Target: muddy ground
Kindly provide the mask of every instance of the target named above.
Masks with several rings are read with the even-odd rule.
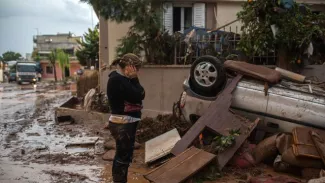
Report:
[[[55,124],[54,119],[54,109],[67,100],[71,95],[71,90],[75,90],[75,86],[56,86],[46,83],[40,83],[36,87],[32,85],[0,84],[0,137],[1,141],[0,148],[0,182],[3,183],[48,183],[63,183],[78,182],[82,183],[97,182],[112,182],[111,172],[112,162],[102,160],[102,156],[105,151],[103,147],[104,144],[112,141],[108,131],[104,129],[105,122],[97,121],[90,125],[74,124]],[[262,174],[272,174],[269,167],[255,167],[244,171],[228,168],[221,174],[213,171],[207,174],[203,173],[186,182],[205,182],[206,178],[217,179],[209,182],[223,182],[227,183],[244,182],[251,176],[256,176]],[[139,149],[135,150],[134,160],[129,170],[129,183],[147,183],[143,175],[155,167],[147,167],[144,163],[144,145]],[[137,137],[141,143],[151,137],[149,133],[149,135]],[[73,144],[78,144],[78,142],[91,142],[87,145],[70,145]],[[201,175],[205,176],[204,180]]]
[[[41,83],[35,87],[31,85],[1,84],[0,97],[0,137],[1,141],[0,150],[0,182],[4,183],[25,182],[100,182],[103,180],[100,176],[104,166],[96,159],[95,152],[93,147],[81,147],[65,148],[67,144],[83,139],[89,140],[88,136],[98,138],[87,129],[81,125],[56,125],[54,122],[54,109],[71,96],[71,87],[54,86],[47,83]]]

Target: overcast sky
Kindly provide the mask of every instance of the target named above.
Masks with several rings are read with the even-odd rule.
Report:
[[[21,53],[25,57],[25,53],[31,53],[33,48],[33,35],[36,35],[38,28],[39,34],[47,34],[66,33],[71,32],[77,35],[82,35],[90,27],[92,27],[92,9],[89,5],[79,2],[79,0],[0,0],[0,56],[4,52],[9,50]],[[94,12],[93,15],[93,24],[94,26],[99,22]]]

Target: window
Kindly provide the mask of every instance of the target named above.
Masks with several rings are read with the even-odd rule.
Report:
[[[74,55],[74,49],[65,49],[63,50],[66,54],[70,55]]]
[[[183,31],[193,26],[205,28],[206,14],[205,3],[196,3],[192,4],[182,3],[164,3],[163,7],[164,9],[164,18],[163,22],[164,24],[164,28],[171,34],[178,31]]]
[[[192,25],[193,20],[192,19],[193,15],[192,11],[193,13],[193,9],[191,8],[184,8],[184,29],[187,29],[191,27]]]
[[[191,27],[192,25],[192,7],[173,7],[173,32],[182,31]]]
[[[46,66],[46,73],[49,74],[53,74],[53,67],[51,66]]]
[[[39,56],[42,57],[48,57],[49,54],[40,53]]]

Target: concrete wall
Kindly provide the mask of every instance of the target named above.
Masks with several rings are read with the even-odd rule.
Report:
[[[172,113],[172,107],[174,102],[178,101],[180,95],[183,91],[182,85],[184,81],[189,75],[190,67],[188,66],[172,66],[146,66],[140,70],[139,75],[140,81],[146,92],[146,96],[143,104],[144,104],[143,116],[147,116],[154,117],[158,114],[165,113]],[[106,93],[106,87],[108,79],[108,75],[110,71],[107,70],[101,73],[101,90]]]
[[[120,39],[126,35],[130,27],[131,25],[132,27],[132,22],[128,23],[124,23],[118,24],[116,22],[110,21],[108,23],[108,39],[109,43],[108,54],[108,63],[109,65],[116,56],[116,47],[117,47],[119,43],[119,39]]]
[[[242,9],[242,2],[217,2],[217,19],[216,26],[219,27],[220,27],[233,21],[237,19],[237,13],[241,11]],[[226,31],[230,31],[230,28],[232,32],[236,32],[236,26],[238,27],[237,29],[238,33],[242,32],[240,31],[241,25],[242,25],[240,21],[238,21],[230,25],[225,28]]]

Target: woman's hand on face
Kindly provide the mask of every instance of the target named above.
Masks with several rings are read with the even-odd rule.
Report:
[[[125,71],[125,75],[130,78],[136,78],[137,76],[137,71],[135,67],[131,65],[127,66],[126,65]]]

